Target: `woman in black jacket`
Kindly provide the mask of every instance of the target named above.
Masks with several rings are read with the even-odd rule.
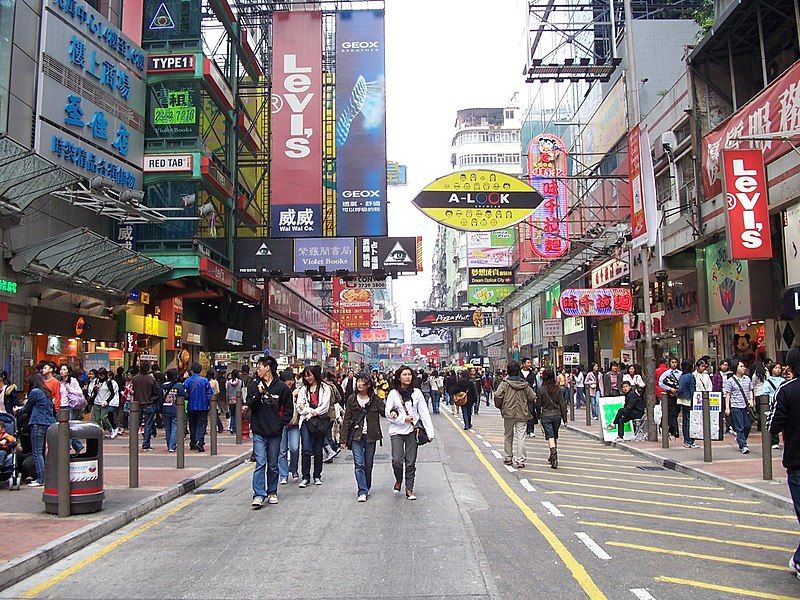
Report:
[[[355,477],[358,489],[357,502],[366,502],[371,488],[373,466],[376,447],[376,442],[382,440],[380,417],[385,411],[385,401],[381,400],[374,392],[374,385],[370,376],[365,373],[360,373],[355,380],[356,391],[347,398],[341,429],[341,447],[352,449],[353,455]]]
[[[472,428],[472,418],[474,406],[478,401],[476,387],[471,379],[469,370],[466,369],[461,372],[460,378],[455,388],[455,393],[464,392],[467,396],[467,402],[461,407],[464,424],[464,429],[468,430]]]

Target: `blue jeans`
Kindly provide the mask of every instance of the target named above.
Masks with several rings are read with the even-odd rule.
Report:
[[[255,466],[253,474],[253,497],[265,497],[271,494],[277,494],[278,484],[278,460],[280,448],[281,437],[265,437],[253,432],[253,449],[255,457]],[[266,490],[265,487],[265,470],[266,472]]]
[[[598,390],[591,400],[591,411],[593,419],[598,417],[598,405],[600,394]]]
[[[70,421],[83,421],[83,409],[78,409],[70,408]],[[83,451],[84,447],[83,443],[79,439],[71,438],[70,441],[72,447],[77,454]]]
[[[235,433],[236,431],[236,421],[237,417],[236,412],[236,404],[229,404],[229,414],[230,414],[228,427],[229,431]]]
[[[461,407],[462,411],[462,415],[465,429],[471,429],[472,425],[472,419],[473,407],[471,404],[467,404]]]
[[[685,444],[690,444],[694,442],[694,439],[690,437],[690,424],[691,406],[679,405],[679,410],[682,414],[682,425],[684,441]]]
[[[800,470],[787,470],[787,481],[793,502],[796,515],[800,522]],[[800,544],[794,554],[794,560],[796,563],[800,563]]]
[[[208,421],[208,416],[209,410],[189,410],[190,449],[199,448],[204,448],[205,437],[205,433]]]
[[[585,403],[585,396],[583,388],[577,387],[576,390],[576,410],[581,408]]]
[[[734,429],[736,433],[736,440],[740,450],[746,446],[747,446],[747,439],[750,433],[752,422],[748,414],[746,409],[741,408],[731,407],[730,410]]]
[[[47,425],[31,425],[31,440],[32,452],[36,469],[36,482],[44,484],[45,464],[44,454],[46,434],[48,427]]]
[[[151,447],[151,438],[154,434],[156,407],[154,404],[143,406],[142,412],[144,424],[144,431],[143,435],[142,448],[146,449]]]
[[[312,434],[310,430],[307,422],[304,422],[300,430],[302,447],[301,456],[301,468],[303,480],[310,481],[311,475],[311,460],[313,455],[314,461],[314,466],[313,475],[314,479],[321,478],[323,463],[322,450],[325,439],[325,434]]]
[[[431,395],[433,411],[434,414],[438,414],[440,409],[441,392],[432,390]]]
[[[358,495],[365,495],[370,491],[372,480],[372,474],[376,445],[376,441],[367,441],[363,436],[362,439],[357,441],[352,441],[352,448],[354,463],[355,476],[358,488]]]
[[[168,450],[176,450],[177,444],[177,408],[173,405],[167,405],[162,408],[162,417],[165,433],[166,443]]]
[[[300,439],[300,429],[294,425],[294,427],[284,426],[281,438],[279,456],[278,460],[279,476],[282,479],[288,479],[289,474],[296,478],[298,471],[299,451]]]

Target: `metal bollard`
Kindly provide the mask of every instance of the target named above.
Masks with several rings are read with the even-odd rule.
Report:
[[[70,430],[69,426],[70,408],[60,408],[57,413],[58,433],[58,473],[57,477],[58,485],[58,514],[59,518],[69,517],[71,513],[70,500],[71,491],[70,472]]]
[[[704,462],[712,462],[711,428],[710,411],[710,401],[708,392],[703,392],[702,418],[703,434]]]
[[[186,407],[185,403],[181,398],[177,403],[177,423],[176,438],[177,444],[176,448],[177,464],[177,469],[183,469],[185,466],[185,438],[186,416]]]
[[[669,400],[667,394],[662,394],[661,399],[662,414],[661,421],[661,428],[662,448],[667,449],[670,447],[669,422]]]
[[[570,400],[569,405],[570,410],[569,413],[570,422],[574,422],[575,418],[575,403],[577,396],[574,388],[570,386],[568,389],[569,391],[569,396]]]
[[[766,415],[768,408],[768,396],[759,396],[762,400],[756,399],[759,404],[758,408],[761,427],[762,464],[762,475],[764,480],[772,480],[773,476],[772,467],[772,462],[771,435],[767,426],[767,420]]]
[[[210,433],[210,455],[217,455],[217,435],[218,437],[217,427],[218,411],[217,404],[218,404],[216,399],[212,399],[210,402],[209,419],[208,418]]]
[[[139,449],[138,432],[140,420],[140,406],[138,401],[130,401],[129,431],[129,488],[139,488]]]
[[[236,444],[240,446],[243,442],[243,419],[242,404],[242,400],[241,396],[237,396],[235,407],[236,415]]]
[[[591,427],[592,421],[591,407],[594,397],[590,398],[587,394],[586,399],[585,409],[586,415],[586,425]]]

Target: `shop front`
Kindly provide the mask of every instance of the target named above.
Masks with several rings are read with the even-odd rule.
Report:
[[[698,273],[694,271],[688,274],[668,282],[665,291],[665,297],[663,325],[664,330],[672,330],[680,342],[672,347],[663,348],[661,353],[656,353],[657,358],[664,356],[664,352],[694,361],[706,355],[716,358],[716,348],[710,344],[710,327],[706,325],[707,311],[707,297],[700,292],[698,284]]]
[[[590,328],[586,326],[589,319],[585,317],[578,317],[568,316],[563,318],[563,352],[574,353],[579,354],[579,363],[586,368],[593,360],[594,345],[590,343],[589,334]]]

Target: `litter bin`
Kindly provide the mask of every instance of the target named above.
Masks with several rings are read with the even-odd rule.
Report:
[[[70,455],[70,514],[83,514],[101,511],[105,494],[103,482],[103,429],[93,422],[69,421],[70,439],[84,439],[84,449],[80,454]],[[58,424],[52,424],[46,433],[47,451],[43,499],[47,514],[58,514]]]

